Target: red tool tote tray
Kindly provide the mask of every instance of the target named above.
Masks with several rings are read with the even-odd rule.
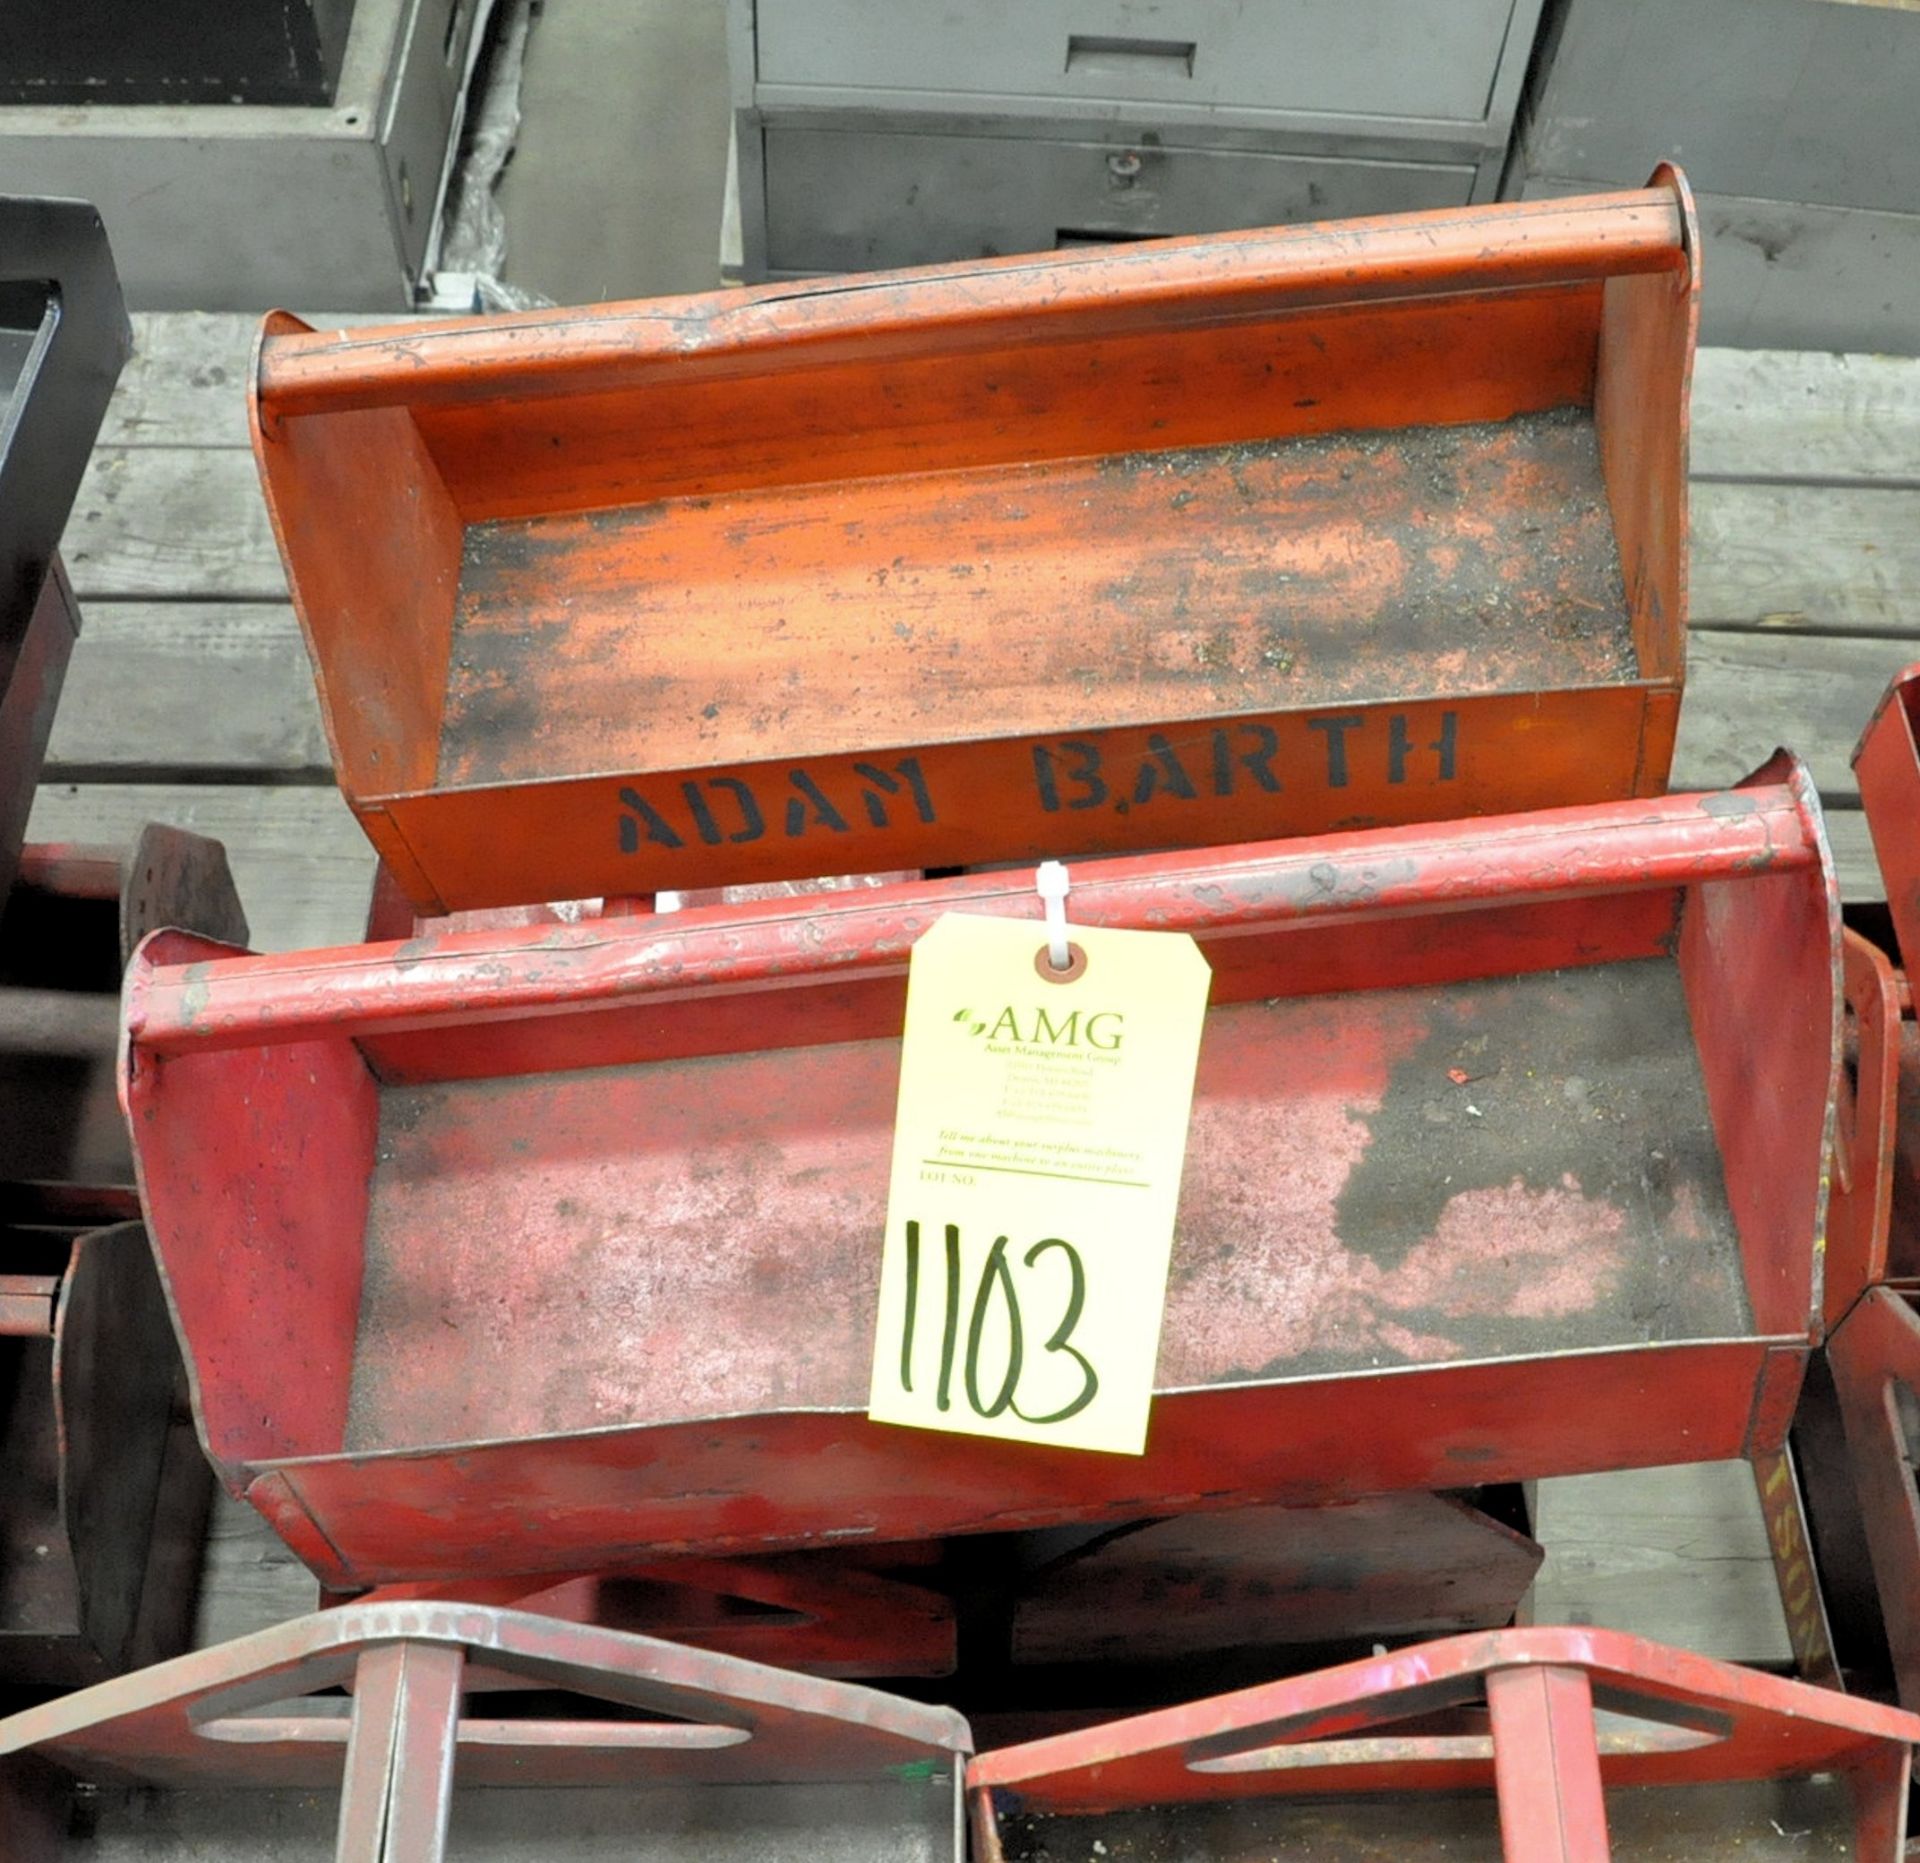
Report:
[[[1686,411],[1698,296],[1691,209],[1680,177],[1664,168],[1649,189],[1576,200],[1497,205],[664,301],[336,335],[270,317],[253,381],[256,453],[314,667],[340,786],[401,886],[424,912],[1021,857],[1216,843],[1659,793],[1669,765],[1685,657]]]
[[[1193,931],[1213,966],[1148,1453],[1137,1460],[906,1431],[865,1419],[908,950],[939,912],[1039,913],[1027,876],[981,875],[782,902],[256,958],[173,932],[148,940],[129,977],[126,1096],[144,1197],[212,1458],[329,1584],[616,1564],[641,1552],[896,1539],[1731,1456],[1781,1442],[1809,1342],[1835,1059],[1837,907],[1816,804],[1800,769],[1782,757],[1740,790],[1082,866],[1071,903],[1083,923]]]

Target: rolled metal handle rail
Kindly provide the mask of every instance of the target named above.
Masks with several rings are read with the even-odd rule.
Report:
[[[723,907],[554,928],[532,949],[483,931],[408,940],[402,964],[389,944],[245,959],[222,965],[219,1013],[209,1016],[197,967],[172,964],[159,946],[129,977],[127,1027],[143,1049],[169,1055],[333,1033],[345,1011],[363,1035],[416,1026],[469,1011],[503,1019],[559,1008],[574,1011],[681,992],[695,971],[708,990],[832,972],[903,976],[911,946],[937,913],[952,910],[1039,919],[1041,905],[1025,875],[987,874],[838,895],[829,915],[805,899],[752,910]],[[1742,790],[1557,810],[1458,824],[1324,836],[1307,843],[1107,860],[1076,869],[1072,907],[1076,923],[1190,932],[1208,942],[1279,921],[1392,916],[1476,905],[1640,891],[1819,866],[1820,832],[1805,785],[1776,762]]]
[[[1213,321],[1275,308],[1443,294],[1450,290],[1553,285],[1635,273],[1693,274],[1685,202],[1674,170],[1663,167],[1648,188],[1565,200],[1473,206],[1155,244],[1137,251],[1054,254],[923,269],[906,282],[851,279],[606,308],[590,315],[533,312],[473,322],[320,334],[278,312],[268,321],[256,368],[257,416],[267,426],[281,416],[584,392],[643,379],[650,362],[682,374],[692,367],[723,373],[779,348],[832,350],[849,343],[876,358],[894,341],[959,334],[1013,313],[1032,320],[1035,341],[1045,341],[1048,327],[1112,305],[1115,329],[1174,319]]]

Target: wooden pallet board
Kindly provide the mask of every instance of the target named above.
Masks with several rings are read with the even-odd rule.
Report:
[[[1885,887],[1865,816],[1859,811],[1828,807],[1825,811],[1827,833],[1835,864],[1837,878],[1843,900],[1858,902],[1878,901],[1885,899]]]
[[[133,314],[134,352],[122,374],[99,436],[100,446],[247,447],[249,442],[245,389],[262,320],[252,313],[148,313]],[[306,321],[320,329],[348,329],[398,321],[394,316],[368,313],[304,313]]]
[[[192,780],[331,783],[331,767],[307,654],[292,610],[286,603],[93,601],[87,605],[49,745],[47,779],[64,783]]]
[[[1707,349],[1697,356],[1692,399],[1691,468],[1695,479],[1920,488],[1920,374],[1911,358],[1798,351]]]
[[[149,601],[90,602],[50,746],[50,773],[55,780],[156,781],[148,773],[173,769],[207,781],[209,773],[250,772],[261,781],[322,780],[331,770],[307,657],[291,607],[284,602]],[[1675,788],[1711,787],[1739,780],[1782,743],[1803,754],[1830,805],[1845,807],[1857,800],[1849,762],[1859,732],[1891,675],[1920,655],[1920,638],[1779,635],[1701,629],[1690,640],[1688,689],[1673,774]]]
[[[333,788],[216,784],[52,784],[39,789],[29,823],[29,839],[125,846],[147,822],[167,822],[223,841],[258,950],[295,950],[357,941],[363,934],[375,857],[347,808]]]
[[[1920,643],[1908,638],[1750,634],[1696,630],[1690,638],[1687,688],[1673,768],[1674,788],[1716,788],[1739,780],[1781,745],[1796,750],[1807,763],[1828,807],[1857,806],[1859,792],[1849,762],[1859,735],[1891,677],[1920,655]]]
[[[205,1546],[199,1606],[193,1633],[195,1647],[205,1647],[259,1631],[318,1608],[322,1599],[318,1583],[252,1506],[221,1491],[215,1497]]]
[[[1692,487],[1693,548],[1690,607],[1695,627],[1911,636],[1920,625],[1920,488],[1705,482]],[[273,601],[286,599],[287,585],[249,453],[243,446],[164,447],[151,445],[99,447],[81,489],[65,544],[69,572],[82,599],[162,598]]]
[[[1547,1549],[1529,1599],[1533,1621],[1623,1629],[1716,1658],[1787,1669],[1793,1657],[1751,1469],[1737,1461],[1559,1478],[1536,1485],[1535,1530]]]
[[[1920,486],[1920,381],[1910,358],[1816,352],[1708,350],[1697,357],[1692,397],[1691,464],[1696,479]],[[101,445],[247,446],[244,388],[261,320],[246,313],[139,313],[132,318],[136,345],[100,435]],[[301,314],[318,329],[348,329],[392,320],[374,315],[307,312]]]
[[[1878,635],[1914,639],[1920,630],[1920,489],[1704,482],[1691,487],[1692,543],[1690,610],[1694,628],[1738,627],[1781,633],[1816,632],[1825,635]]]
[[[141,598],[285,601],[288,588],[250,452],[242,447],[97,447],[90,462],[65,534],[62,554],[81,602]]]

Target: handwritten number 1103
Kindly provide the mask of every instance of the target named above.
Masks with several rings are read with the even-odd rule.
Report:
[[[944,1225],[942,1276],[943,1317],[935,1405],[941,1413],[952,1409],[954,1372],[959,1358],[966,1403],[979,1418],[990,1421],[1008,1411],[1033,1427],[1061,1423],[1085,1410],[1098,1393],[1099,1379],[1093,1365],[1070,1341],[1083,1313],[1086,1287],[1084,1266],[1074,1244],[1061,1237],[1046,1237],[1033,1244],[1020,1260],[1029,1271],[1052,1251],[1063,1254],[1070,1277],[1064,1313],[1043,1347],[1047,1354],[1064,1353],[1076,1362],[1082,1375],[1081,1389],[1067,1405],[1043,1415],[1030,1415],[1019,1407],[1017,1395],[1025,1362],[1025,1327],[1018,1288],[1008,1260],[1009,1237],[1000,1235],[990,1248],[974,1288],[961,1356],[962,1265],[959,1226]],[[910,1394],[914,1388],[915,1339],[922,1277],[922,1235],[919,1221],[906,1223],[906,1289],[899,1372],[901,1385]],[[982,1393],[981,1348],[996,1297],[1004,1308],[1008,1338],[1006,1363],[997,1389],[989,1396]]]

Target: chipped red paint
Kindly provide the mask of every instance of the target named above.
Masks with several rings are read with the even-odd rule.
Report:
[[[804,1855],[834,1856],[898,1831],[901,1854],[961,1860],[941,1844],[958,1823],[959,1777],[972,1742],[966,1721],[954,1711],[606,1628],[458,1601],[413,1600],[348,1604],[193,1653],[0,1719],[0,1814],[17,1755],[54,1769],[63,1790],[110,1781],[188,1793],[250,1786],[340,1793],[338,1857],[440,1863],[453,1799],[465,1787],[838,1786],[812,1795],[810,1828],[792,1832]],[[543,1690],[582,1700],[583,1712],[517,1719],[487,1715],[488,1691],[502,1687]],[[606,1718],[607,1701],[638,1711],[625,1718]],[[0,1829],[0,1851],[15,1859],[9,1829]],[[351,1693],[351,1714],[338,1713],[340,1692]]]
[[[1842,1773],[1851,1783],[1855,1856],[1863,1863],[1895,1863],[1903,1853],[1911,1743],[1920,1737],[1920,1715],[1719,1662],[1605,1629],[1524,1628],[1457,1637],[976,1757],[967,1770],[976,1857],[1002,1863],[1002,1827],[1019,1818],[1082,1846],[1101,1837],[1103,1814],[1140,1806],[1173,1807],[1262,1798],[1496,1789],[1506,1863],[1602,1863],[1610,1855],[1601,1790]],[[1396,1732],[1399,1724],[1458,1709],[1457,1732]],[[1597,1729],[1595,1702],[1642,1725]]]
[[[612,1566],[667,1552],[760,1550],[1357,1495],[1741,1453],[1776,1445],[1808,1343],[1836,1029],[1832,880],[1805,775],[1782,761],[1736,791],[1085,866],[1074,877],[1081,921],[1193,931],[1214,966],[1148,1454],[1139,1461],[884,1429],[864,1420],[906,952],[941,911],[1038,913],[1023,876],[982,876],[571,925],[519,926],[287,957],[235,958],[166,934],[146,945],[128,991],[125,1092],[147,1201],[210,1455],[332,1584]]]
[[[857,1553],[812,1552],[750,1560],[672,1560],[613,1573],[515,1575],[458,1584],[440,1580],[381,1587],[353,1601],[368,1604],[414,1601],[467,1602],[504,1607],[671,1641],[803,1673],[838,1678],[952,1675],[958,1661],[956,1612],[951,1598],[937,1589],[864,1568]],[[915,1556],[937,1563],[941,1548],[932,1542],[892,1550],[909,1566]]]

